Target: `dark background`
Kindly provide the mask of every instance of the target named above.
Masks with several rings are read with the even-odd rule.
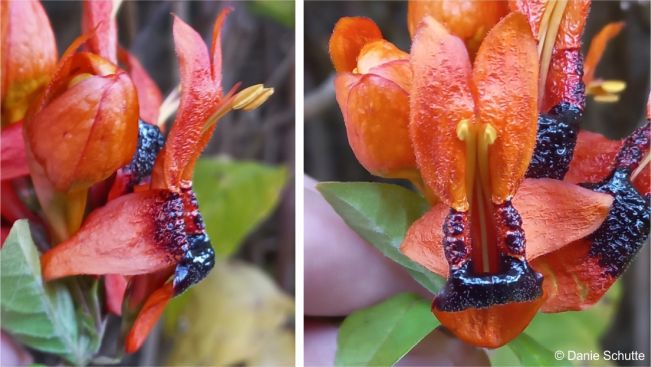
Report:
[[[374,20],[379,26],[385,38],[394,43],[403,50],[409,51],[410,41],[406,23],[406,2],[326,2],[306,1],[305,9],[305,172],[318,180],[357,181],[384,181],[367,173],[357,161],[348,145],[343,119],[334,97],[333,81],[334,71],[327,50],[329,38],[335,23],[341,16],[366,16]],[[621,101],[613,104],[597,104],[589,97],[581,128],[602,133],[611,138],[621,138],[628,134],[644,120],[646,102],[649,91],[649,1],[594,1],[585,32],[584,54],[594,35],[607,23],[622,20],[626,22],[625,28],[609,45],[598,67],[596,76],[605,79],[618,79],[626,81],[628,87],[621,95]],[[637,351],[649,356],[649,288],[649,244],[647,243],[623,277],[624,293],[618,312],[609,331],[603,339],[604,348],[610,350]],[[640,364],[648,364],[648,359]]]

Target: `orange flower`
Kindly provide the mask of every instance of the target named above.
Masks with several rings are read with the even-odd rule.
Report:
[[[528,324],[544,301],[541,276],[530,267],[528,261],[589,234],[597,228],[607,215],[613,198],[555,180],[523,180],[536,142],[538,82],[536,45],[525,17],[514,12],[499,22],[487,35],[477,53],[473,67],[463,42],[430,17],[426,18],[416,33],[411,55],[413,78],[410,131],[417,162],[426,185],[445,203],[435,206],[410,228],[401,249],[408,257],[440,275],[448,276],[447,285],[434,301],[433,311],[441,322],[461,339],[479,346],[498,347],[516,337]],[[549,227],[568,229],[550,233]],[[495,73],[507,69],[508,73]],[[555,200],[565,196],[568,200]]]
[[[135,191],[116,197],[90,214],[81,227],[72,237],[45,253],[41,258],[43,276],[46,281],[79,274],[106,275],[112,285],[106,289],[113,298],[110,306],[117,309],[124,284],[119,276],[129,276],[130,287],[125,308],[135,318],[126,339],[126,351],[130,353],[139,349],[170,299],[205,277],[214,265],[214,252],[210,244],[192,187],[192,176],[195,163],[214,131],[217,120],[232,109],[258,107],[274,91],[258,87],[246,89],[234,97],[234,89],[223,96],[222,87],[220,33],[223,22],[232,9],[228,8],[221,12],[215,23],[213,45],[209,53],[200,35],[178,17],[174,18],[173,33],[180,67],[181,93],[179,109],[162,151],[147,151],[148,147],[141,145],[143,158],[154,162],[150,180],[136,172],[137,186],[127,187],[127,191]]]
[[[47,83],[56,67],[57,51],[55,40],[47,15],[39,1],[35,0],[9,1],[1,1],[0,8],[1,23],[2,81],[2,126],[22,119],[29,105],[36,97],[38,93]]]
[[[413,36],[420,22],[427,16],[431,16],[443,25],[452,34],[462,39],[466,45],[472,59],[484,37],[497,22],[508,13],[508,3],[504,1],[447,0],[433,1],[410,0],[408,6],[408,25],[409,33]]]
[[[374,22],[366,17],[340,18],[335,27],[329,44],[330,54],[337,73],[335,84],[336,96],[345,121],[349,143],[359,162],[370,172],[376,175],[386,177],[398,177],[414,179],[417,175],[414,155],[408,135],[409,107],[409,90],[411,86],[411,73],[409,69],[408,54],[398,49],[395,45],[383,39],[380,30]]]
[[[609,41],[620,33],[624,26],[624,22],[614,22],[606,25],[600,31],[592,40],[585,60],[583,80],[586,86],[586,93],[594,96],[595,101],[600,102],[615,102],[619,100],[619,93],[623,91],[626,87],[626,83],[619,80],[603,80],[594,78],[597,66],[604,52]]]

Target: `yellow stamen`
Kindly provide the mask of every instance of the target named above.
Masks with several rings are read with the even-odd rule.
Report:
[[[601,88],[607,92],[610,93],[619,93],[623,92],[626,88],[627,85],[626,82],[619,80],[606,80],[601,83]]]
[[[274,90],[273,88],[265,88],[263,84],[258,84],[250,87],[246,88],[238,93],[234,98],[232,108],[236,110],[241,109],[248,111],[255,109],[261,105],[273,94]]]
[[[123,1],[121,0],[113,0],[112,3],[112,7],[111,18],[114,19],[115,19]]]
[[[539,31],[538,40],[538,50],[540,63],[539,80],[539,105],[542,104],[547,78],[550,63],[559,28],[567,5],[567,0],[558,0],[547,3]]]
[[[598,94],[600,95],[596,95],[593,97],[596,102],[603,103],[614,103],[619,101],[620,99],[619,95],[613,94]]]
[[[490,256],[489,231],[488,227],[492,210],[490,174],[489,169],[488,154],[489,146],[494,143],[497,138],[497,131],[491,124],[473,124],[464,119],[459,122],[456,129],[457,137],[466,144],[466,173],[465,182],[469,205],[478,221],[472,225],[479,229],[478,238],[472,238],[479,246],[481,254],[481,267],[475,270],[482,273],[490,273],[496,269],[491,269]]]
[[[167,120],[175,113],[179,106],[180,100],[179,98],[180,94],[180,86],[176,86],[167,96],[161,105],[157,125],[160,126],[164,125]]]

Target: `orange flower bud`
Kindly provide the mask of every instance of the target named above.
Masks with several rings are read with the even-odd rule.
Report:
[[[368,171],[377,176],[416,179],[418,175],[414,155],[409,138],[408,128],[409,120],[409,92],[411,85],[411,72],[408,60],[409,55],[381,37],[376,25],[368,18],[342,18],[337,24],[330,40],[330,52],[335,66],[339,72],[335,81],[336,96],[345,121],[349,143],[358,160]]]
[[[0,7],[2,28],[1,33],[2,111],[2,121],[3,125],[17,121],[23,118],[29,105],[34,99],[43,86],[47,83],[56,66],[57,50],[54,36],[47,16],[41,4],[35,0],[23,0],[19,1],[2,1]]]
[[[472,56],[476,52],[483,39],[496,23],[509,12],[508,3],[504,1],[449,0],[440,0],[436,1],[409,1],[408,8],[408,26],[410,34],[414,37],[418,24],[427,16],[431,16],[442,24],[449,32],[463,40]]]
[[[86,188],[97,182],[106,179],[120,167],[128,163],[136,150],[138,130],[138,102],[135,88],[128,74],[97,55],[85,52],[70,55],[67,51],[54,77],[38,103],[28,117],[26,123],[27,140],[36,160],[44,169],[49,180],[57,190],[63,192]]]

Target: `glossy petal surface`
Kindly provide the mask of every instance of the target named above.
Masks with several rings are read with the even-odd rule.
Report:
[[[361,50],[357,58],[357,73],[362,74],[366,74],[373,68],[391,61],[402,60],[408,60],[409,54],[401,50],[391,43],[385,40],[378,40],[366,44]]]
[[[457,124],[464,119],[472,119],[474,106],[470,89],[471,67],[466,48],[460,39],[451,35],[444,27],[429,16],[423,21],[414,38],[411,53],[411,64],[413,75],[410,97],[410,135],[419,169],[427,186],[447,205],[459,210],[468,209],[468,203],[465,184],[466,167],[465,146],[456,135]]]
[[[348,74],[338,75],[335,83],[337,96],[344,117],[349,143],[358,160],[369,172],[381,176],[399,177],[406,172],[415,169],[415,163],[408,132],[409,101],[407,92],[396,84],[379,76],[370,74],[359,77]]]
[[[131,160],[137,144],[138,126],[138,106],[135,88],[125,73],[120,73],[107,76],[92,76],[74,85],[30,118],[27,128],[27,134],[30,146],[37,160],[43,165],[50,180],[59,191],[66,191],[74,187],[87,187],[108,177]]]
[[[7,180],[28,175],[29,171],[25,149],[25,144],[23,136],[23,123],[20,121],[0,130],[0,160],[1,164],[0,169],[0,180]]]
[[[358,55],[363,47],[368,43],[382,39],[382,35],[380,29],[371,19],[362,17],[342,17],[336,24],[329,42],[329,51],[331,59],[337,72],[347,71],[351,72],[356,68]]]
[[[497,131],[497,140],[489,148],[489,160],[492,197],[494,203],[500,203],[513,196],[527,169],[536,143],[537,119],[537,103],[538,67],[536,45],[525,17],[515,12],[506,17],[491,30],[480,47],[474,65],[473,74],[476,90],[478,112],[478,122],[491,124]]]
[[[425,16],[431,16],[442,24],[453,34],[464,40],[471,53],[474,53],[483,39],[491,28],[504,16],[508,13],[507,3],[503,1],[446,0],[436,1],[417,1],[409,1],[408,10],[408,26],[410,34],[414,35],[419,24]]]
[[[180,240],[185,238],[184,227],[174,218],[183,218],[178,209],[178,203],[170,201],[170,194],[164,191],[150,190],[144,192],[129,194],[111,201],[107,205],[92,212],[86,219],[81,228],[74,236],[45,253],[41,259],[44,279],[49,280],[72,275],[85,274],[111,274],[132,275],[148,273],[173,265],[181,255]]]
[[[113,7],[113,0],[93,0],[83,2],[82,33],[93,33],[87,44],[90,51],[99,55],[117,65],[117,27],[115,19],[112,15]]]
[[[2,124],[5,125],[23,118],[29,104],[33,100],[37,93],[49,80],[56,67],[57,51],[54,35],[51,28],[49,20],[40,2],[36,0],[22,0],[18,1],[2,1],[0,6],[1,32],[2,112]]]
[[[159,112],[163,99],[161,92],[157,85],[135,56],[131,54],[126,50],[119,48],[118,55],[121,63],[125,65],[136,89],[138,95],[139,107],[139,116],[145,121],[151,124],[156,124],[158,119]]]

